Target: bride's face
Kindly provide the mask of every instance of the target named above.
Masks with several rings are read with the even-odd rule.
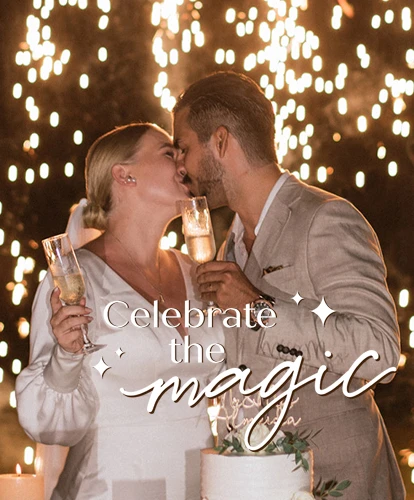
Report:
[[[170,205],[175,207],[175,201],[189,197],[189,190],[182,182],[182,177],[177,174],[175,161],[177,152],[173,146],[172,138],[164,131],[158,127],[154,127],[147,131],[140,141],[138,151],[135,158],[136,163],[133,167],[133,175],[136,179],[136,184],[139,189],[139,196],[150,202],[160,205]]]

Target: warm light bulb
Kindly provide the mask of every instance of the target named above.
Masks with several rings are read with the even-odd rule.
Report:
[[[318,182],[322,183],[326,182],[327,178],[327,168],[322,166],[318,168],[317,175]]]
[[[364,116],[359,116],[357,122],[357,127],[360,132],[366,132],[368,127],[368,123],[366,117]]]
[[[409,300],[409,291],[406,289],[404,289],[400,291],[399,298],[399,305],[404,308],[408,306]]]
[[[358,188],[362,188],[365,184],[365,176],[364,172],[360,171],[356,174],[356,185]]]
[[[73,164],[69,162],[70,163],[66,163],[64,170],[65,176],[68,177],[72,177],[74,174],[74,166]]]
[[[225,18],[227,23],[231,23],[230,24],[234,22],[236,18],[236,13],[235,9],[231,8],[232,9],[228,9],[226,13],[226,17]]]
[[[394,177],[397,175],[398,171],[398,166],[396,162],[395,161],[391,161],[388,166],[388,172],[390,176],[390,177]]]
[[[386,155],[386,150],[385,146],[380,146],[377,151],[377,155],[379,159],[384,159]]]

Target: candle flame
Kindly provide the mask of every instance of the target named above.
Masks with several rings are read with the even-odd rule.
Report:
[[[16,474],[18,474],[20,476],[22,472],[22,470],[20,464],[17,464],[16,467]]]

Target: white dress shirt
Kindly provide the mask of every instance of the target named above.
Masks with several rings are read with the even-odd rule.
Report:
[[[241,220],[238,214],[236,213],[233,227],[234,239],[235,247],[234,247],[236,262],[244,270],[249,255],[243,240],[245,229]],[[288,172],[284,171],[278,179],[272,189],[265,203],[254,231],[256,237],[257,236],[270,207],[277,194],[289,176]]]

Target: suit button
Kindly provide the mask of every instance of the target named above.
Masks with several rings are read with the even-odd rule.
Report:
[[[246,370],[247,368],[248,367],[244,364],[240,364],[238,368],[242,371]]]
[[[300,350],[297,351],[297,356],[303,356],[303,352]]]
[[[297,356],[298,354],[297,355],[298,351],[296,349],[292,348],[289,353],[293,356]]]
[[[281,351],[285,354],[288,354],[290,351],[289,347],[285,346],[283,347],[283,351]]]
[[[280,344],[277,346],[277,351],[279,352],[283,352],[284,346]]]

